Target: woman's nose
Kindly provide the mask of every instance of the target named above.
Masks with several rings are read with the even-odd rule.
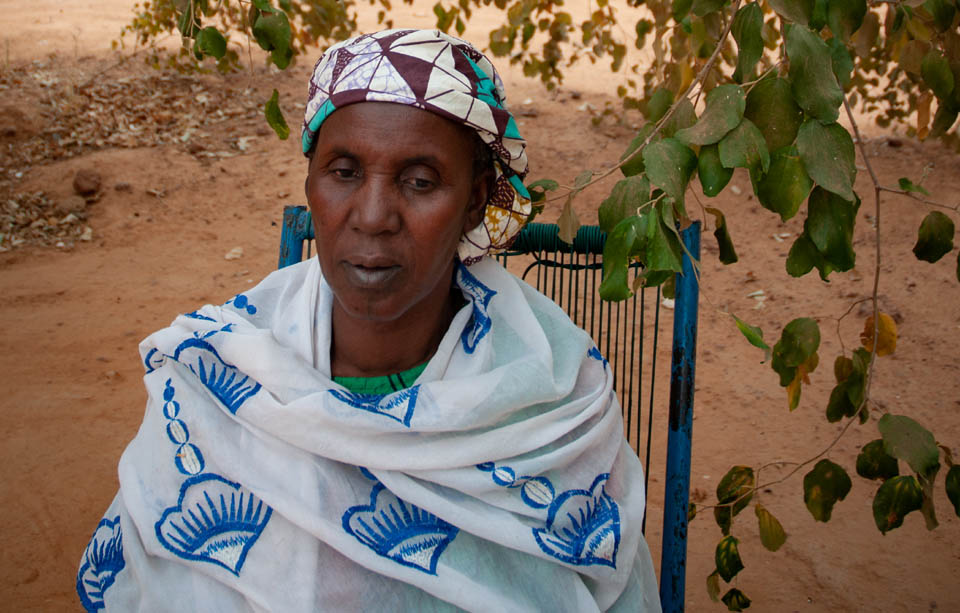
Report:
[[[368,175],[364,180],[362,188],[354,193],[354,202],[352,206],[352,224],[354,228],[366,234],[374,235],[382,233],[394,233],[399,230],[401,222],[400,209],[402,202],[402,197],[396,184],[392,179],[381,175]]]

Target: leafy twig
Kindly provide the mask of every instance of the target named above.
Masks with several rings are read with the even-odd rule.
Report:
[[[654,129],[643,142],[632,154],[593,178],[578,189],[581,191],[606,178],[642,152],[674,114],[681,101],[689,97],[697,85],[702,83],[716,61],[733,24],[732,18],[726,25],[718,40],[716,47],[704,66],[696,76],[682,96],[680,96],[657,123]],[[544,203],[566,198],[566,194],[545,199]],[[736,0],[732,10],[734,15],[739,8],[741,0]]]

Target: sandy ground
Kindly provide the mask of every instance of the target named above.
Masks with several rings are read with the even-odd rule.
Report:
[[[12,611],[79,611],[74,589],[77,562],[94,526],[116,491],[116,460],[139,426],[144,399],[136,344],[149,333],[202,303],[221,303],[274,269],[282,204],[301,202],[305,165],[293,139],[283,143],[265,131],[261,117],[243,115],[207,128],[201,150],[187,142],[130,148],[108,147],[75,158],[32,165],[11,188],[17,192],[42,190],[55,201],[68,198],[76,171],[94,167],[103,177],[103,196],[87,210],[94,240],[70,248],[24,247],[0,255],[0,372],[5,392],[0,402],[0,526],[0,609]],[[855,232],[859,267],[825,285],[814,277],[790,280],[782,266],[792,240],[774,237],[802,229],[798,220],[784,224],[750,198],[749,179],[738,172],[733,180],[741,195],[728,188],[715,204],[725,211],[742,261],[729,268],[718,264],[713,237],[705,235],[693,461],[694,497],[707,497],[730,465],[804,460],[820,452],[839,431],[822,417],[832,379],[830,365],[842,346],[856,346],[865,310],[857,307],[838,327],[837,318],[870,291],[874,261],[873,202],[864,202]],[[830,524],[816,524],[802,504],[799,475],[761,496],[789,533],[787,544],[775,555],[761,549],[750,510],[735,525],[747,569],[735,582],[762,611],[960,611],[960,524],[938,483],[936,501],[942,526],[928,534],[918,513],[908,517],[903,527],[882,537],[873,523],[869,505],[876,486],[855,477],[853,491],[836,507]],[[875,422],[882,410],[910,415],[928,426],[960,458],[960,387],[956,348],[960,342],[960,292],[953,265],[918,263],[910,252],[924,207],[900,197],[886,196],[882,216],[881,306],[896,317],[901,331],[896,355],[880,361],[873,390],[876,410],[870,424],[852,430],[828,455],[852,471],[858,448],[877,437]],[[3,71],[21,70],[22,84],[0,92],[0,112],[20,130],[2,145],[20,148],[45,125],[39,103],[48,93],[37,81],[52,75],[62,83],[156,77],[135,59],[119,67],[108,43],[130,17],[130,0],[46,1],[7,6],[0,18]],[[582,168],[602,169],[615,162],[633,134],[629,125],[607,122],[595,128],[579,108],[586,102],[602,109],[610,80],[604,70],[577,69],[558,94],[550,94],[512,69],[505,70],[505,82],[529,143],[532,176],[570,180]],[[816,315],[823,331],[822,362],[792,415],[774,375],[730,324],[729,309],[773,335],[794,316]],[[933,164],[926,186],[937,200],[954,203],[960,190],[960,157],[934,143],[923,144],[869,130],[868,146],[883,184],[894,184],[901,175],[917,179],[927,164]],[[310,60],[279,76],[257,64],[254,72],[189,82],[265,100],[274,86],[281,91],[288,117],[297,126]],[[719,530],[706,513],[691,524],[687,584],[688,611],[723,610],[707,601],[704,580],[711,570]],[[662,458],[654,458],[650,499],[651,524],[660,514]],[[587,223],[605,193],[603,185],[583,194],[576,207]],[[403,7],[398,23],[430,26],[429,9]],[[467,35],[482,41],[492,21],[481,19]],[[861,171],[856,189],[869,195],[869,177]],[[767,297],[761,310],[749,294],[761,288]],[[661,535],[653,525],[648,535],[655,552]],[[242,246],[242,258],[227,261],[223,255]]]

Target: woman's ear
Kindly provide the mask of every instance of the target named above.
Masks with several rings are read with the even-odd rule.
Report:
[[[491,192],[494,180],[494,172],[491,166],[479,173],[473,178],[473,182],[471,188],[471,194],[464,226],[464,233],[468,232],[480,225],[484,218],[487,202]]]

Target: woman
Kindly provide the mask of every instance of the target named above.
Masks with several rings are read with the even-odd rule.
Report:
[[[274,273],[251,291],[179,318],[141,343],[149,400],[143,426],[120,460],[120,490],[82,558],[76,588],[86,609],[242,611],[389,610],[660,610],[650,556],[640,530],[644,501],[641,466],[626,444],[607,362],[557,306],[483,256],[510,243],[529,212],[524,144],[504,103],[500,79],[487,59],[467,43],[435,31],[395,30],[357,37],[334,46],[319,61],[311,81],[302,145],[310,161],[305,187],[317,234],[318,258]]]

